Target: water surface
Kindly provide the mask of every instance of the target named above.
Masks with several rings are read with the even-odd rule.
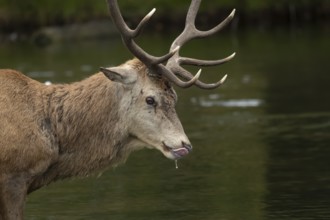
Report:
[[[177,89],[179,96],[178,113],[189,137],[194,146],[193,153],[179,162],[179,169],[175,169],[174,162],[163,157],[158,151],[144,150],[132,154],[125,165],[115,168],[111,168],[100,176],[96,175],[85,179],[76,179],[58,182],[31,194],[28,199],[25,211],[26,219],[113,219],[117,220],[168,219],[186,220],[191,219],[243,219],[247,220],[270,219],[330,219],[330,71],[329,53],[330,49],[329,30],[318,28],[305,28],[303,29],[262,31],[258,30],[221,34],[212,38],[191,43],[188,48],[183,48],[183,54],[203,58],[218,58],[236,51],[238,55],[232,62],[220,67],[204,69],[202,79],[207,82],[212,82],[221,78],[225,73],[230,74],[226,84],[217,90],[205,91],[196,88],[186,89]],[[43,48],[28,44],[12,44],[0,46],[0,67],[17,69],[42,82],[49,81],[56,83],[70,82],[82,79],[98,71],[99,66],[117,65],[131,57],[118,38],[93,41],[75,42],[56,44]],[[167,51],[173,36],[144,35],[139,42],[150,52],[159,55]]]

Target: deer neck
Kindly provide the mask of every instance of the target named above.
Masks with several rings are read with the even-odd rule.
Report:
[[[95,170],[101,169],[110,165],[115,165],[125,160],[130,152],[130,146],[134,144],[134,140],[129,136],[126,123],[120,113],[121,109],[121,98],[124,92],[124,88],[120,84],[111,82],[102,74],[99,73],[83,81],[67,85],[57,85],[52,88],[53,92],[50,94],[49,111],[50,119],[59,151],[59,167],[65,167],[67,174],[63,174],[64,176],[87,175]]]

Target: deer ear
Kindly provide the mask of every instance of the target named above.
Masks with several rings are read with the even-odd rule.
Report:
[[[137,76],[134,72],[122,67],[116,67],[106,68],[100,67],[100,71],[109,79],[112,81],[121,83],[126,84],[131,84],[137,81]]]

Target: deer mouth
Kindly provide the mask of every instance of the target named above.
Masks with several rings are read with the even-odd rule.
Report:
[[[170,147],[163,142],[163,148],[164,152],[171,153],[171,154],[174,158],[175,159],[179,159],[189,154],[189,153],[192,149],[192,147],[191,146],[186,144],[182,144],[182,147],[176,148],[174,148]]]

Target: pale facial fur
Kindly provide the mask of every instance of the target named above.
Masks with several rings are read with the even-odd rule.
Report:
[[[175,109],[175,105],[178,97],[168,81],[155,73],[149,73],[145,66],[136,60],[132,60],[121,67],[127,70],[128,78],[129,83],[125,83],[126,91],[129,95],[123,96],[121,101],[124,112],[126,107],[126,116],[129,122],[128,128],[130,135],[137,138],[136,147],[146,146],[160,150],[165,156],[171,159],[175,159],[178,157],[170,150],[182,148],[184,144],[190,147],[190,143],[177,116]],[[152,98],[155,102],[152,104],[148,104],[146,100]]]

